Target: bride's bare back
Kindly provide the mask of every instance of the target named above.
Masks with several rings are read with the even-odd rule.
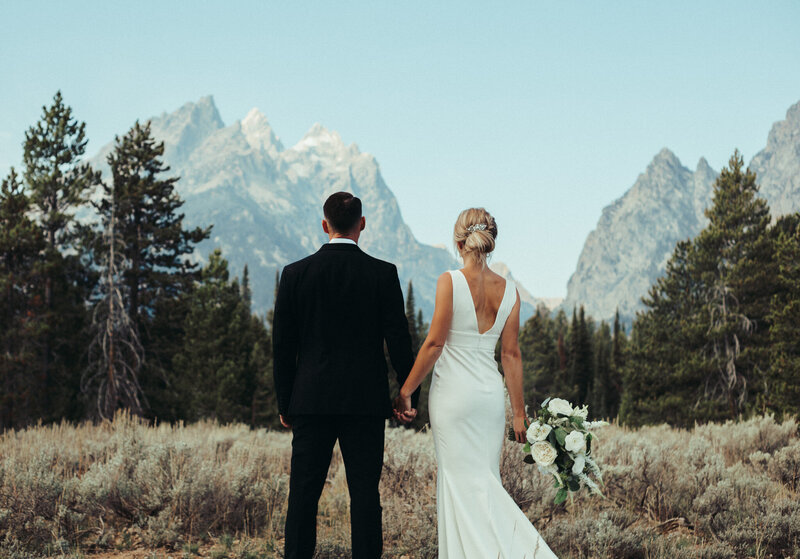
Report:
[[[472,298],[478,325],[478,331],[482,334],[491,329],[496,320],[498,311],[502,302],[506,286],[506,281],[503,277],[486,267],[481,270],[477,270],[473,267],[468,266],[460,270],[466,278]]]

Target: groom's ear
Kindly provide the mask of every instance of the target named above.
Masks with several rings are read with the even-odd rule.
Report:
[[[365,228],[366,220],[364,216],[362,216],[360,222],[360,227],[359,231],[363,231]]]
[[[329,224],[328,226],[327,220],[323,219],[321,223],[322,223],[322,227],[323,231],[327,234],[329,234]]]

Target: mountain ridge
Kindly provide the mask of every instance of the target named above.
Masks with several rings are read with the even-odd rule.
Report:
[[[641,299],[658,277],[662,275],[677,242],[697,235],[707,223],[704,211],[711,203],[714,182],[719,173],[712,169],[704,157],[700,158],[694,171],[688,170],[669,149],[663,148],[653,158],[646,169],[623,195],[604,208],[595,228],[587,236],[575,269],[568,282],[567,294],[560,308],[568,312],[576,305],[584,304],[587,313],[599,320],[611,320],[617,307],[625,321],[630,322],[637,311],[644,309]],[[787,109],[786,118],[773,124],[768,136],[766,147],[752,158],[749,167],[756,172],[761,194],[769,203],[773,217],[800,210],[800,101]]]
[[[212,96],[204,96],[194,103],[189,101],[171,113],[164,112],[150,119],[153,138],[165,143],[164,161],[170,166],[169,174],[180,178],[175,187],[184,200],[185,221],[189,227],[213,224],[211,238],[199,245],[194,257],[201,262],[214,247],[221,247],[234,275],[239,275],[245,263],[249,268],[255,310],[263,314],[272,304],[276,273],[284,266],[317,250],[328,239],[321,227],[323,201],[333,192],[346,190],[361,198],[368,223],[359,244],[366,252],[395,264],[404,290],[413,281],[417,303],[429,321],[432,314],[436,280],[443,271],[460,267],[451,251],[419,242],[403,219],[399,204],[383,178],[376,157],[360,151],[356,143],[346,144],[339,133],[316,122],[294,146],[285,147],[264,114],[257,108],[251,109],[245,117],[229,125],[223,123]],[[105,145],[89,161],[107,177],[108,167],[105,158],[114,146],[112,142]],[[535,312],[532,304],[525,300],[521,314],[525,318]]]

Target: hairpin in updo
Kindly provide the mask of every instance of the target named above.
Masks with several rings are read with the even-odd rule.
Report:
[[[488,225],[480,223],[482,224],[474,224],[466,228],[469,233],[472,233],[479,230],[486,230]]]

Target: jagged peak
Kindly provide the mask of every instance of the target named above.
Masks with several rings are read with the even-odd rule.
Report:
[[[800,100],[787,109],[786,117],[786,121],[789,122],[796,123],[800,124]]]
[[[256,107],[253,107],[242,120],[242,124],[247,127],[258,126],[265,127],[263,126],[270,127],[269,122],[265,115]]]
[[[283,150],[283,146],[278,137],[274,132],[265,115],[257,108],[252,108],[241,122],[241,128],[249,144],[255,148],[264,150],[274,157],[279,152]]]
[[[338,132],[330,130],[320,123],[316,121],[312,126],[306,134],[305,133],[304,139],[311,138],[320,138],[336,140],[339,142],[343,143],[341,137]]]
[[[668,148],[664,147],[653,157],[653,162],[661,162],[659,161],[669,162],[670,164],[674,164],[681,165],[681,163],[677,156]]]
[[[705,157],[701,156],[697,164],[695,172],[698,173],[707,173],[716,174],[715,172],[708,162]]]
[[[294,149],[300,151],[308,149],[321,149],[336,151],[343,151],[348,149],[345,145],[341,137],[338,132],[330,130],[317,121],[310,129],[300,141],[294,147]]]
[[[164,124],[181,123],[187,123],[202,124],[211,129],[219,129],[225,126],[211,94],[200,98],[195,102],[186,102],[178,109],[169,113],[163,112],[157,120],[161,120]]]

